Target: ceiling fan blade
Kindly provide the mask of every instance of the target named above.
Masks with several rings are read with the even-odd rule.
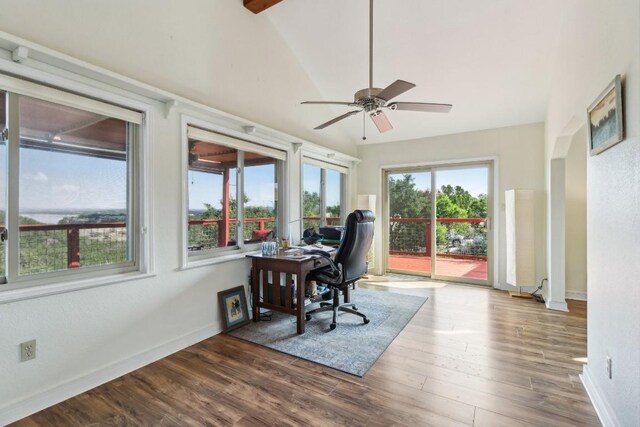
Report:
[[[388,101],[411,89],[416,86],[415,84],[401,80],[396,80],[396,81],[384,89],[376,96],[387,101]]]
[[[449,104],[426,103],[412,102],[393,102],[395,103],[388,104],[387,107],[393,110],[428,112],[447,113],[451,111],[453,105]]]
[[[301,104],[322,104],[341,105],[354,106],[358,106],[358,104],[351,102],[344,102],[324,101],[303,101],[305,102],[301,102]]]
[[[378,110],[371,113],[370,116],[380,133],[384,133],[394,128],[382,110]]]
[[[354,110],[337,117],[314,128],[316,130],[320,130],[325,128],[352,115],[359,113],[362,110]]]

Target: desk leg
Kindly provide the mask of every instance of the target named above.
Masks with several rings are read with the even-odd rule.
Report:
[[[260,317],[259,298],[260,289],[259,278],[259,273],[255,262],[254,260],[251,272],[251,283],[252,305],[252,309],[253,321],[255,322],[259,321]]]
[[[296,307],[297,327],[297,333],[302,335],[305,331],[305,296],[305,292],[306,278],[308,271],[302,267],[298,272],[297,279],[296,295],[297,299]]]

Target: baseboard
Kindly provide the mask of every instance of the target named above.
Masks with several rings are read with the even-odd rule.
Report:
[[[565,294],[565,298],[568,299],[574,300],[587,301],[587,293],[585,292],[577,292],[567,291]]]
[[[0,407],[0,426],[11,423],[91,389],[140,368],[208,338],[220,332],[218,324],[208,326],[151,349],[99,369],[89,374],[58,385],[24,399],[10,403],[4,407]]]
[[[620,427],[622,426],[616,417],[615,412],[610,406],[596,385],[591,379],[588,368],[589,364],[583,367],[583,372],[580,376],[582,382],[588,394],[596,412],[601,422],[604,427]]]
[[[547,308],[552,310],[568,312],[568,307],[566,301],[546,301],[545,304]]]

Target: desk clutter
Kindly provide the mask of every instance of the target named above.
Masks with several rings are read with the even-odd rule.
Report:
[[[307,245],[296,246],[296,245],[289,246],[287,242],[286,247],[285,245],[286,240],[283,240],[283,244],[281,248],[277,241],[266,241],[261,243],[261,252],[262,256],[270,256],[281,255],[294,257],[297,256],[302,256],[311,251],[322,251],[329,254],[336,251],[336,248],[332,246],[328,246],[318,243]]]
[[[278,246],[277,242],[273,241],[265,241],[267,242],[262,242],[261,247],[261,252],[263,256],[269,256],[276,255],[278,251]]]
[[[332,226],[328,227],[320,227],[317,233],[314,226],[304,230],[303,235],[303,240],[306,244],[310,245],[319,242],[330,244],[339,244],[344,236],[345,230],[345,226]]]

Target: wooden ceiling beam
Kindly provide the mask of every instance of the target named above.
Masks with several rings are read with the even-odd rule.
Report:
[[[244,6],[255,14],[259,13],[280,2],[282,0],[243,0]]]

